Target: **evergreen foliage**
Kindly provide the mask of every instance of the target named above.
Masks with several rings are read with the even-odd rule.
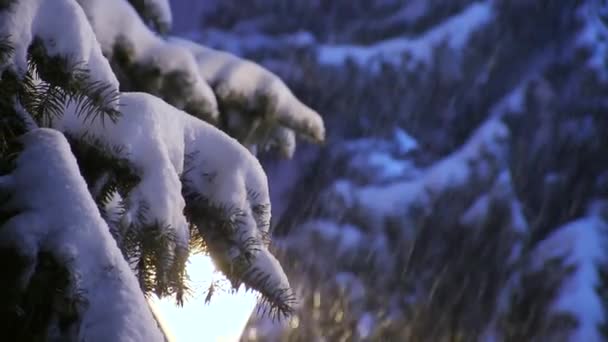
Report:
[[[169,33],[171,26],[170,18],[166,18],[165,11],[164,13],[165,8],[169,6],[168,0],[129,0],[129,2],[135,9],[147,24],[155,31],[163,35]]]
[[[268,63],[303,100],[314,101],[326,117],[331,143],[308,160],[301,160],[299,183],[284,197],[289,204],[277,227],[282,260],[303,302],[291,323],[268,330],[266,322],[253,320],[243,338],[253,340],[309,341],[329,336],[332,340],[443,340],[580,341],[578,333],[594,317],[605,325],[606,316],[595,316],[595,306],[601,300],[606,308],[604,271],[598,285],[576,273],[589,264],[578,259],[597,249],[576,242],[595,231],[592,223],[580,228],[580,234],[560,241],[559,255],[543,261],[538,247],[560,235],[568,223],[595,216],[589,208],[607,198],[606,177],[608,166],[605,156],[606,104],[606,27],[600,25],[603,1],[567,1],[557,4],[550,1],[410,1],[371,1],[363,5],[340,1],[324,4],[314,2],[270,0],[239,5],[236,1],[225,1],[204,14],[202,24],[208,43],[218,48],[229,48],[218,37],[233,36],[232,49],[261,63]],[[450,156],[468,148],[466,142],[485,123],[499,116],[509,129],[503,163],[463,173]],[[490,19],[471,33],[460,48],[452,48],[454,37],[449,33],[436,46],[424,39],[442,30],[450,18],[466,17],[456,37],[475,19],[463,15],[472,7],[485,7],[491,12]],[[435,181],[467,179],[466,185],[444,192],[424,181],[438,165],[447,166]],[[415,138],[418,148],[409,152],[401,152],[392,135],[397,126]],[[490,189],[484,175],[497,173],[507,174],[511,190],[501,194]],[[239,30],[264,39],[262,46],[253,46],[230,32]],[[338,62],[322,60],[323,49],[351,55]],[[311,33],[303,44],[290,42],[293,32]],[[397,57],[402,40],[417,42]],[[416,50],[428,48],[429,56],[416,59]],[[606,259],[597,259],[595,270],[605,269]],[[491,154],[492,148],[479,148],[479,155]],[[598,286],[583,297],[579,290]],[[319,15],[319,7],[327,9],[327,15]],[[370,56],[386,48],[386,55]],[[555,306],[568,301],[569,309]]]
[[[185,266],[190,252],[202,252],[211,256],[219,270],[225,274],[235,290],[242,284],[258,293],[268,315],[280,319],[292,314],[295,299],[281,268],[269,251],[270,205],[267,201],[268,191],[264,174],[257,174],[255,187],[247,188],[245,198],[252,208],[243,208],[202,194],[199,185],[190,183],[191,179],[200,177],[212,183],[213,174],[201,172],[199,164],[193,164],[189,155],[183,155],[185,171],[176,170],[185,204],[185,215],[188,222],[186,246],[182,243],[183,233],[162,218],[151,220],[153,198],[133,198],[135,192],[150,171],[135,162],[131,146],[115,143],[105,135],[121,122],[134,116],[121,103],[121,94],[114,84],[103,79],[93,64],[53,50],[58,36],[49,41],[33,35],[27,50],[26,70],[19,70],[14,61],[15,46],[24,44],[11,36],[1,37],[0,43],[0,174],[8,180],[22,171],[14,163],[21,152],[23,136],[44,127],[61,131],[69,143],[80,173],[75,178],[83,178],[102,218],[107,225],[95,228],[109,229],[126,262],[134,273],[144,295],[154,294],[160,297],[173,296],[181,305],[190,292]],[[41,251],[35,255],[12,244],[7,227],[11,220],[36,208],[15,207],[13,196],[21,190],[9,187],[0,189],[0,252],[4,271],[0,315],[6,338],[17,341],[70,340],[81,335],[83,313],[90,309],[86,293],[80,293],[78,274],[74,274],[67,261],[57,257],[54,251]],[[131,66],[128,53],[121,54],[118,46],[110,60],[116,74],[125,81],[126,89],[147,90],[182,108],[209,112],[201,117],[214,122],[213,108],[206,103],[188,101],[195,96],[192,83],[208,87],[194,69],[169,71],[161,76],[156,66],[141,59]],[[148,25],[164,35],[170,28],[170,15],[163,7],[167,1],[129,1]],[[150,80],[145,77],[151,72],[163,85],[156,90],[144,87]],[[291,157],[294,143],[293,139],[282,137],[277,147],[286,146]],[[251,172],[261,170],[254,157],[233,161],[238,164],[254,163]],[[174,52],[194,61],[189,52],[182,48],[168,49],[168,53]],[[8,11],[13,2],[0,2],[0,14]],[[219,141],[224,144],[238,144],[220,134]],[[77,46],[98,43],[86,41],[68,43]],[[243,221],[248,215],[253,217],[255,227]],[[159,45],[172,46],[163,38],[159,38]],[[116,0],[123,6],[132,6],[124,0]],[[64,0],[71,6],[78,6],[73,0]],[[201,126],[197,129],[217,130],[213,127]],[[40,177],[44,177],[44,165],[40,165]],[[213,170],[214,165],[204,165],[217,173],[225,170]],[[241,154],[243,146],[231,148]],[[134,215],[129,221],[125,218],[131,211]],[[111,265],[107,272],[116,272]],[[137,68],[146,72],[131,72]],[[177,138],[188,141],[184,135]],[[219,144],[217,153],[223,153]],[[229,180],[236,183],[243,180]]]

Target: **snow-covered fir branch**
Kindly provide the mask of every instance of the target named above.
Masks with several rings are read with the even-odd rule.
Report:
[[[252,151],[274,144],[284,156],[292,157],[296,134],[321,143],[325,136],[321,116],[298,100],[278,77],[262,68],[231,55],[213,52],[213,62],[223,66],[236,61],[260,74],[247,84],[240,84],[226,75],[214,75],[213,81],[241,97],[233,106],[218,107],[218,93],[194,52],[164,35],[172,24],[168,1],[17,0],[0,3],[0,175],[0,246],[8,264],[15,264],[6,275],[5,299],[1,304],[2,320],[8,324],[11,339],[159,341],[164,338],[146,303],[145,295],[172,296],[181,304],[190,291],[185,267],[191,248],[203,249],[237,289],[242,283],[258,293],[270,316],[281,318],[291,313],[295,298],[282,267],[269,250],[271,207],[266,174]],[[224,122],[229,115],[247,116],[250,110],[258,115],[238,128],[250,132],[247,136],[229,136],[238,132]],[[250,72],[246,70],[235,73],[240,80]],[[270,84],[277,85],[265,93],[260,93]],[[38,297],[49,298],[36,306]]]

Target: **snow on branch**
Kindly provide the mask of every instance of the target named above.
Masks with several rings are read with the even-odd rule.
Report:
[[[169,0],[128,0],[131,4],[145,21],[156,31],[162,34],[166,33],[171,29],[172,21],[172,15],[170,7]]]
[[[577,47],[586,47],[590,56],[587,63],[597,74],[600,79],[605,81],[608,77],[604,66],[604,62],[608,53],[608,45],[606,42],[608,35],[608,29],[605,20],[607,10],[606,3],[599,1],[590,1],[583,4],[577,11],[575,15],[579,17],[582,23],[582,27],[577,39]]]
[[[186,155],[184,171],[182,176],[186,203],[186,214],[203,238],[216,265],[230,280],[234,288],[238,288],[241,283],[258,291],[270,309],[271,314],[280,316],[290,314],[293,297],[289,283],[279,263],[268,250],[271,207],[266,176],[258,160],[247,150],[235,140],[224,133],[195,118],[185,117]]]
[[[159,111],[166,109],[155,104],[162,101],[151,96],[123,93],[121,97],[121,111],[123,115],[113,124],[104,124],[98,121],[84,123],[76,114],[73,106],[68,106],[63,117],[54,126],[69,135],[79,147],[87,144],[90,148],[77,155],[86,167],[84,159],[96,146],[100,154],[105,154],[116,162],[98,166],[105,169],[111,177],[105,178],[101,177],[95,180],[108,190],[103,196],[114,196],[114,190],[122,196],[121,206],[124,210],[120,216],[117,238],[130,262],[136,266],[144,291],[154,291],[160,296],[175,293],[179,302],[184,292],[183,275],[182,270],[188,255],[189,235],[189,226],[183,214],[185,203],[181,193],[181,184],[179,176],[183,169],[184,149],[183,122],[168,115],[162,115]],[[182,279],[174,279],[171,274],[178,276]]]
[[[603,340],[600,329],[600,325],[605,323],[606,317],[603,307],[603,297],[597,292],[600,285],[600,267],[605,266],[605,242],[608,225],[600,216],[591,215],[568,223],[559,228],[543,241],[534,249],[532,261],[534,269],[542,267],[544,262],[556,258],[564,258],[567,265],[574,267],[573,273],[565,279],[552,306],[552,312],[572,314],[578,322],[570,337],[572,341],[598,341]]]
[[[7,9],[0,11],[0,40],[2,40],[0,71],[3,75],[2,84],[3,91],[13,93],[2,95],[8,98],[14,96],[32,115],[40,117],[45,116],[43,112],[60,112],[58,103],[68,100],[79,103],[81,111],[88,115],[109,115],[112,119],[116,116],[118,82],[107,61],[103,55],[87,19],[79,5],[73,0],[44,1],[40,0],[10,1]],[[56,18],[63,18],[59,22]]]
[[[251,121],[259,121],[258,129],[272,125],[279,125],[294,131],[298,134],[316,142],[322,142],[326,136],[323,122],[319,114],[298,100],[281,79],[270,71],[257,64],[228,53],[205,47],[189,41],[173,37],[171,41],[190,50],[194,54],[201,74],[206,81],[213,87],[221,107],[229,111],[234,111],[247,117]],[[259,143],[256,138],[251,144]]]
[[[143,91],[160,97],[172,105],[213,124],[218,124],[251,150],[275,148],[284,156],[292,156],[295,145],[294,138],[297,134],[315,142],[322,142],[325,137],[323,121],[319,114],[298,100],[280,78],[257,64],[226,53],[206,48],[197,44],[176,38],[166,40],[151,31],[137,13],[141,6],[151,6],[157,2],[160,9],[165,1],[151,1],[103,0],[78,0],[87,14],[102,49],[110,61],[121,83],[121,91]]]
[[[118,144],[122,147],[116,157],[127,161],[139,179],[129,190],[122,193],[126,211],[121,220],[121,229],[132,230],[158,223],[155,227],[175,236],[176,256],[188,245],[189,236],[188,221],[199,229],[191,233],[202,236],[208,251],[223,272],[232,280],[235,287],[243,283],[258,291],[281,313],[288,312],[292,299],[289,284],[282,269],[268,250],[268,230],[270,222],[270,201],[266,176],[259,162],[246,148],[223,132],[209,124],[171,106],[160,99],[146,93],[123,93],[121,99],[122,115],[115,124],[107,125],[96,122],[85,125],[73,112],[67,111],[62,120],[57,122],[56,128],[74,137],[95,138],[100,144]],[[188,220],[183,216],[184,208]]]
[[[112,269],[124,268],[118,261],[125,257],[145,294],[153,291],[162,296],[175,294],[179,303],[187,290],[185,268],[191,240],[203,239],[208,252],[235,287],[244,284],[258,291],[274,315],[290,313],[293,299],[289,283],[280,265],[269,250],[270,203],[266,176],[258,160],[239,142],[201,119],[216,122],[218,118],[217,102],[211,88],[202,77],[194,55],[179,43],[162,39],[150,30],[126,0],[25,0],[9,2],[0,12],[1,110],[30,114],[33,124],[27,137],[40,135],[39,150],[48,149],[48,155],[22,153],[34,162],[45,164],[52,175],[32,183],[40,188],[29,189],[24,180],[16,186],[12,175],[3,178],[3,185],[12,192],[23,191],[22,197],[15,196],[18,207],[31,202],[31,210],[41,210],[50,215],[42,206],[43,191],[57,191],[47,196],[54,199],[50,208],[62,217],[60,224],[45,229],[47,220],[34,215],[32,239],[6,238],[33,253],[33,261],[47,229],[60,230],[62,224],[68,225],[65,235],[75,230],[68,220],[107,220],[102,227],[113,244],[108,251]],[[257,97],[257,109],[265,110],[262,132],[267,133],[285,156],[293,153],[296,132],[318,141],[324,139],[323,123],[318,114],[299,102],[277,77],[251,63],[235,59],[253,70],[257,84],[244,86],[245,96]],[[69,247],[53,257],[64,265],[72,255],[75,272],[83,272],[84,287],[116,286],[111,279],[101,284],[87,284],[100,276],[85,274],[92,265],[81,265],[77,249]],[[102,51],[108,56],[124,88],[142,89],[153,94],[118,92],[118,81]],[[58,233],[44,243],[63,245],[71,240]],[[72,147],[70,152],[63,137],[55,131],[36,129],[36,125],[55,128],[66,135]],[[228,89],[236,89],[242,74],[225,82]],[[100,113],[111,113],[112,123],[94,119]],[[55,187],[67,186],[66,191],[79,195],[67,195],[45,182],[51,178]],[[162,96],[166,101],[199,117],[189,115],[153,95]],[[92,253],[102,253],[105,246],[102,242]],[[70,180],[79,171],[77,185]],[[63,170],[51,162],[65,163]],[[124,256],[109,251],[121,249]],[[119,299],[111,306],[127,302]],[[34,269],[28,264],[30,276]],[[29,198],[31,192],[39,197]]]
[[[412,211],[427,210],[441,197],[454,191],[473,188],[480,185],[484,187],[491,185],[506,162],[508,144],[510,133],[506,125],[499,119],[491,118],[482,125],[465,144],[451,154],[440,160],[422,172],[420,177],[386,185],[377,185],[358,187],[350,182],[340,182],[330,195],[338,197],[331,202],[342,203],[347,207],[342,209],[351,212],[373,227],[377,227],[387,217],[402,217],[404,213]]]
[[[457,51],[467,44],[471,34],[491,20],[493,16],[491,2],[474,2],[459,13],[447,19],[442,23],[418,37],[401,37],[391,38],[368,46],[358,45],[332,45],[328,44],[320,46],[318,52],[319,63],[333,65],[341,65],[350,59],[361,66],[373,62],[377,59],[397,64],[401,61],[404,54],[409,54],[412,58],[408,65],[413,68],[420,62],[429,65],[434,53],[433,49],[443,42],[447,43],[450,48]]]
[[[59,325],[63,318],[58,316],[46,334],[61,334],[54,337],[60,340],[113,341],[162,341],[163,337],[149,309],[136,279],[117,246],[98,210],[79,171],[77,163],[66,140],[60,132],[48,129],[36,129],[22,136],[23,149],[16,161],[16,167],[10,174],[0,177],[0,188],[3,193],[8,193],[10,199],[2,205],[2,212],[10,211],[19,213],[7,221],[0,231],[0,239],[3,248],[15,249],[27,261],[21,276],[21,290],[25,290],[37,269],[37,259],[44,253],[50,253],[51,257],[68,270],[70,280],[63,297],[53,302],[52,312],[66,315],[65,301],[73,303],[78,319],[67,329]]]
[[[148,28],[135,10],[127,0],[78,0],[88,17],[104,54],[109,58],[121,82],[121,91],[144,91],[160,97],[174,106],[207,121],[214,123],[218,121],[218,113],[217,102],[212,90],[199,74],[197,65],[191,53],[184,48],[163,39]]]
[[[107,61],[103,56],[86,17],[78,4],[73,0],[46,1],[42,0],[11,1],[9,8],[0,12],[0,37],[8,37],[10,43],[14,50],[8,67],[19,73],[22,77],[28,69],[28,51],[34,40],[39,39],[46,50],[49,57],[59,56],[64,58],[68,58],[75,63],[85,63],[93,80],[112,85],[117,91],[118,83]],[[63,18],[59,22],[58,18]],[[8,66],[5,65],[2,70]]]
[[[292,130],[282,126],[277,126],[272,130],[268,144],[268,148],[275,149],[279,151],[280,156],[287,159],[291,159],[295,151],[296,145],[296,139],[295,132]]]

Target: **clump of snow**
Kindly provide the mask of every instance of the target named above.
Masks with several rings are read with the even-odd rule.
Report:
[[[608,11],[600,1],[589,1],[579,8],[577,14],[583,23],[583,27],[579,35],[578,40],[579,45],[586,47],[591,50],[591,56],[588,62],[589,67],[596,71],[601,80],[608,80],[608,73],[606,73],[606,59],[608,55],[608,29],[600,17],[601,15],[605,16]]]
[[[357,170],[361,170],[370,174],[374,179],[383,180],[389,180],[406,177],[411,178],[418,174],[418,170],[411,160],[403,159],[397,159],[387,152],[372,152],[374,153],[357,155],[349,162],[349,167]]]
[[[348,176],[358,183],[383,183],[392,182],[396,180],[413,179],[419,177],[420,173],[420,169],[408,155],[419,148],[417,141],[402,129],[396,128],[393,132],[392,136],[386,139],[374,138],[362,138],[346,142],[331,151],[335,159],[346,159],[346,168],[348,171]]]
[[[529,83],[527,79],[526,81],[522,82],[510,92],[492,108],[490,112],[492,117],[500,118],[508,114],[513,113],[518,114],[523,112],[525,108],[524,106],[525,104],[524,98],[526,87]]]
[[[168,24],[169,28],[170,27],[173,20],[172,19],[172,14],[170,6],[170,1],[168,0],[146,0],[145,2],[151,6],[157,7],[158,11],[157,11],[161,18],[161,21]]]
[[[268,267],[265,271],[279,279],[278,283],[284,283],[284,272],[278,272],[275,264],[269,261],[264,240],[269,228],[270,216],[270,203],[267,178],[258,160],[244,147],[231,137],[209,124],[171,106],[159,98],[143,93],[122,93],[122,115],[115,124],[103,124],[99,121],[85,124],[69,109],[55,127],[76,136],[80,136],[84,133],[107,144],[118,144],[123,147],[120,157],[127,159],[142,178],[125,200],[127,204],[127,212],[123,217],[123,226],[161,222],[176,232],[179,247],[187,246],[189,235],[188,225],[183,213],[186,204],[182,194],[182,187],[189,193],[195,193],[212,204],[239,211],[242,228],[232,241],[243,249],[252,239],[260,244],[260,253],[254,255],[253,266]],[[146,203],[149,207],[144,218],[145,222],[137,222],[139,203]],[[268,210],[256,210],[261,206]],[[259,262],[255,259],[256,255],[261,258]]]
[[[156,76],[160,78],[146,84],[150,91],[166,97],[168,91],[185,93],[183,97],[171,96],[172,104],[182,109],[197,111],[193,114],[204,116],[207,120],[216,121],[219,115],[215,97],[210,87],[200,76],[196,62],[190,52],[183,48],[161,38],[148,28],[132,6],[125,0],[78,0],[88,17],[92,27],[104,53],[112,60],[117,49],[122,50],[127,54],[129,68],[143,72],[158,72]],[[172,74],[179,75],[186,78],[186,83],[179,89],[165,89],[162,78]]]
[[[270,206],[267,178],[259,161],[246,149],[233,138],[216,128],[196,118],[185,116],[184,121],[185,153],[191,157],[186,160],[185,166],[186,170],[197,170],[197,172],[185,172],[182,177],[186,183],[191,184],[197,192],[216,203],[221,203],[229,207],[238,208],[245,212],[251,229],[255,228],[254,213],[251,206],[260,205]],[[256,196],[249,196],[250,191],[255,192]],[[210,176],[201,178],[202,174]]]
[[[154,18],[149,18],[154,20],[156,24],[161,31],[167,31],[171,29],[172,23],[173,21],[171,8],[169,0],[136,0],[141,2],[144,8],[141,10],[143,11],[142,16],[146,15]]]
[[[250,152],[233,138],[209,124],[171,106],[159,98],[143,93],[122,93],[122,115],[115,124],[104,125],[99,122],[85,124],[72,112],[68,111],[57,124],[57,128],[75,135],[86,133],[106,143],[118,144],[123,147],[121,158],[126,158],[142,179],[127,196],[127,212],[123,217],[123,224],[128,227],[129,223],[142,224],[161,222],[174,230],[178,238],[178,247],[186,247],[189,239],[188,226],[184,213],[185,202],[182,192],[198,194],[192,201],[200,200],[218,207],[224,207],[239,213],[240,230],[233,235],[230,242],[236,244],[237,249],[227,245],[225,252],[233,259],[242,256],[240,251],[247,250],[252,240],[258,244],[258,250],[251,255],[252,261],[250,266],[272,276],[275,284],[289,288],[285,275],[272,255],[268,252],[265,238],[268,232],[270,219],[270,200],[266,175],[259,162]],[[145,203],[150,207],[143,217],[146,222],[138,222],[138,203]]]
[[[22,209],[21,213],[9,220],[2,228],[2,244],[12,243],[20,252],[28,254],[32,260],[25,278],[25,284],[34,271],[36,257],[39,251],[48,251],[73,274],[79,276],[72,286],[74,295],[79,292],[84,295],[88,304],[82,308],[82,321],[76,340],[99,341],[163,341],[163,337],[149,309],[135,277],[117,246],[88,191],[86,183],[80,175],[77,163],[70,150],[69,144],[60,132],[48,129],[36,129],[21,137],[24,149],[17,159],[17,167],[11,174],[0,178],[0,189],[7,190],[13,195],[9,206],[13,209]]]
[[[271,137],[271,142],[268,147],[273,147],[278,149],[282,157],[290,160],[295,152],[296,144],[296,136],[294,131],[290,129],[280,126],[274,128]]]
[[[326,241],[336,241],[339,248],[339,252],[346,253],[356,248],[365,241],[364,236],[360,229],[358,227],[348,224],[339,225],[332,221],[326,220],[314,220],[307,223],[310,228],[308,230],[316,233]]]
[[[201,75],[214,89],[219,102],[224,106],[246,113],[251,112],[256,113],[268,120],[276,121],[281,125],[291,129],[315,141],[322,142],[326,136],[323,122],[319,114],[298,100],[280,78],[261,66],[257,64],[228,53],[205,47],[183,39],[173,38],[173,42],[190,50],[196,58]]]
[[[397,148],[399,153],[404,154],[417,150],[419,146],[417,140],[410,135],[402,129],[398,127],[394,129],[394,139],[397,144]]]
[[[491,169],[495,169],[505,165],[506,151],[509,135],[509,131],[506,125],[500,119],[490,119],[482,125],[477,130],[467,142],[467,143],[458,150],[431,167],[425,175],[425,181],[427,189],[434,193],[440,193],[448,189],[459,187],[470,181],[473,176],[479,179],[488,179],[492,177]]]
[[[450,48],[459,52],[467,42],[471,34],[483,25],[492,19],[492,4],[488,2],[475,2],[460,13],[448,19],[442,24],[436,27],[417,38],[408,38],[402,37],[389,39],[369,46],[347,45],[323,45],[318,48],[318,61],[323,64],[341,65],[350,59],[361,65],[365,65],[378,59],[393,63],[400,63],[402,56],[406,53],[412,56],[411,67],[415,67],[419,61],[429,65],[433,55],[433,49],[441,43],[446,42]]]
[[[506,164],[506,154],[509,132],[505,124],[497,118],[491,118],[479,128],[465,144],[448,156],[425,169],[419,169],[409,159],[401,160],[393,158],[390,154],[392,144],[376,139],[360,139],[346,144],[341,152],[356,155],[349,160],[348,169],[363,170],[373,170],[373,179],[378,182],[368,185],[359,185],[354,181],[343,179],[337,180],[323,195],[324,211],[346,215],[357,220],[367,228],[376,229],[383,227],[390,220],[397,218],[402,222],[402,226],[414,225],[415,220],[426,213],[435,201],[448,191],[465,188],[478,183],[490,186],[499,172]],[[511,208],[513,224],[525,231],[526,227],[520,206],[512,192],[510,178],[508,174],[499,177],[492,195],[502,201]],[[480,198],[477,208],[471,208],[472,212],[462,220],[473,220],[473,216],[485,214],[490,205]],[[415,140],[403,138],[403,144],[410,148],[416,148]]]
[[[132,44],[131,48],[135,58],[140,57],[154,45],[160,44],[161,38],[157,36],[147,28],[133,7],[125,0],[109,0],[105,1],[97,0],[77,0],[86,14],[98,41],[106,55],[111,57],[114,51],[115,45],[130,42],[135,38],[138,44]]]
[[[288,299],[289,282],[279,264],[269,252],[265,237],[268,233],[271,210],[267,178],[257,158],[233,138],[212,126],[184,113],[185,154],[189,156],[185,162],[185,170],[182,179],[188,193],[196,194],[204,202],[208,202],[215,206],[221,206],[237,213],[239,229],[233,233],[225,249],[212,253],[213,257],[234,264],[239,264],[238,260],[247,257],[250,261],[241,275],[246,284],[260,291],[273,291],[284,299]],[[263,293],[268,300],[282,300],[271,293]],[[205,222],[194,222],[200,230],[206,230]],[[194,203],[192,207],[208,205],[205,203]],[[255,252],[250,250],[252,240],[255,244]],[[260,211],[260,207],[266,208]]]
[[[122,147],[120,158],[126,158],[130,162],[134,171],[136,170],[141,179],[125,199],[127,211],[122,218],[123,229],[133,226],[149,226],[157,222],[164,226],[168,226],[175,232],[181,247],[186,248],[189,240],[189,231],[187,222],[183,214],[185,203],[181,193],[181,184],[179,176],[183,171],[184,163],[184,133],[183,121],[170,115],[169,106],[160,100],[150,95],[144,96],[134,93],[123,93],[121,97],[121,116],[115,124],[104,123],[99,120],[84,123],[75,111],[75,106],[70,103],[61,119],[56,123],[55,127],[78,138],[86,133],[90,139],[98,139],[109,146],[118,145]],[[143,209],[146,213],[143,222],[137,222]]]
[[[18,74],[24,75],[28,68],[28,61],[27,57],[28,49],[36,38],[41,41],[49,57],[63,57],[73,64],[81,64],[88,69],[92,81],[97,81],[112,87],[112,90],[118,91],[118,82],[102,52],[87,19],[80,6],[73,0],[59,0],[53,1],[35,0],[13,1],[8,10],[0,12],[0,37],[8,37],[14,51],[8,66],[15,69]],[[2,71],[5,66],[0,66]]]
[[[552,258],[564,256],[567,264],[577,266],[573,274],[566,278],[557,298],[552,307],[556,312],[565,312],[573,314],[579,322],[570,339],[574,341],[598,341],[603,340],[598,326],[606,320],[601,299],[596,291],[599,281],[598,267],[600,263],[606,262],[604,241],[608,226],[599,216],[589,216],[569,223],[558,229],[538,245],[534,253],[537,267],[541,267],[543,262]]]
[[[273,276],[271,287],[277,289],[291,289],[290,284],[278,260],[265,248],[260,248],[255,254],[254,260],[251,266],[252,269],[263,270],[265,274],[268,274]],[[245,274],[245,282],[256,283],[255,276],[249,277]],[[267,286],[269,285],[259,284],[259,286]]]
[[[408,216],[414,208],[429,208],[431,203],[431,196],[425,188],[425,183],[420,180],[414,180],[412,181],[398,182],[387,185],[375,185],[363,187],[355,190],[354,195],[356,202],[354,211],[360,213],[359,215],[365,218],[370,227],[383,227],[385,222],[386,218],[393,216]]]
[[[512,230],[519,233],[524,234],[528,231],[528,225],[523,213],[522,206],[514,191],[510,171],[502,171],[498,176],[489,192],[482,195],[475,201],[468,210],[464,212],[460,220],[462,224],[469,226],[474,226],[483,222],[487,219],[490,214],[490,205],[493,203],[507,209],[509,213],[509,218],[507,222]]]
[[[375,185],[357,188],[353,189],[354,211],[365,213],[374,227],[382,223],[385,217],[402,213],[408,213],[411,209],[429,208],[433,201],[447,191],[468,186],[472,182],[490,182],[496,173],[505,163],[506,151],[509,132],[505,124],[496,119],[491,119],[480,127],[466,143],[459,149],[422,172],[419,178],[394,183],[387,185]]]

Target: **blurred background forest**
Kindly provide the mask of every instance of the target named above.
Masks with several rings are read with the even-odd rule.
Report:
[[[256,61],[281,76],[299,98],[323,115],[329,136],[323,147],[302,144],[291,161],[263,158],[273,194],[274,247],[298,295],[300,305],[293,319],[279,324],[252,317],[243,341],[465,341],[488,340],[513,341],[605,341],[605,310],[608,306],[608,284],[605,241],[608,216],[608,25],[608,4],[599,0],[449,0],[208,0],[204,1],[172,0],[176,34]]]

